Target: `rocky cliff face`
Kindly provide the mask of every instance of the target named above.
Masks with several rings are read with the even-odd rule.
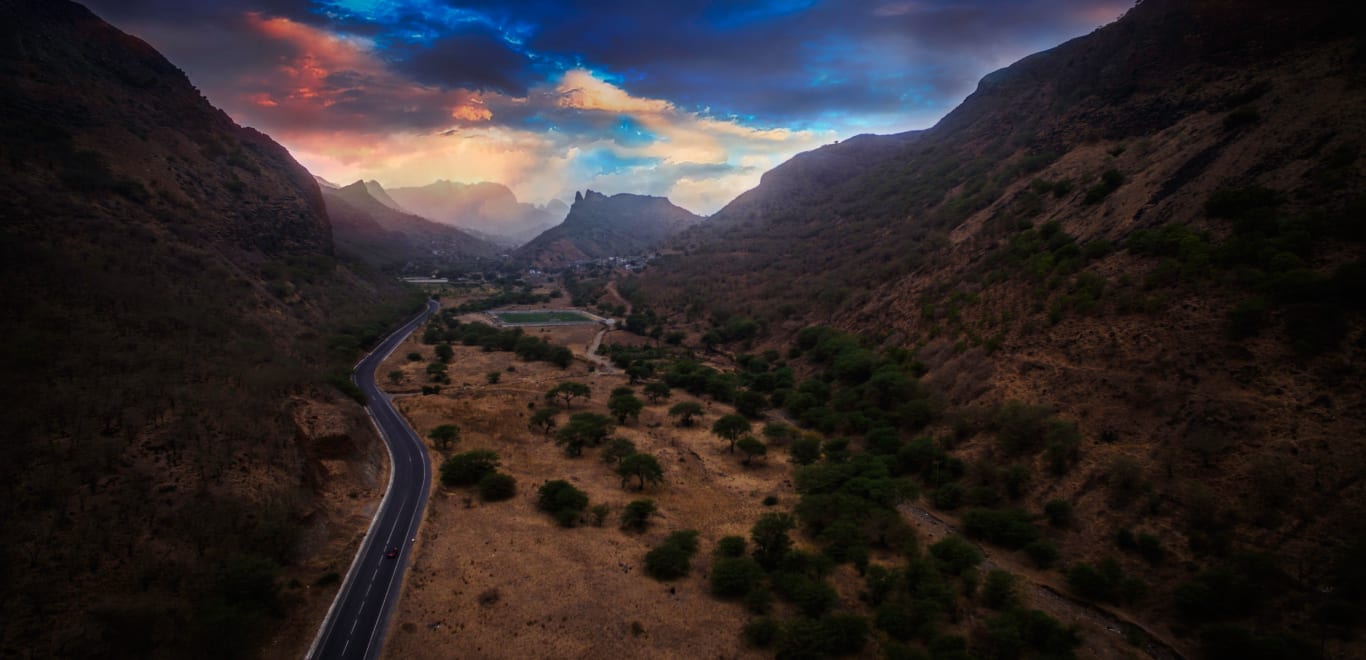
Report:
[[[780,342],[808,324],[825,323],[861,333],[871,345],[913,349],[950,420],[930,432],[954,439],[958,457],[991,465],[1021,460],[1038,481],[1017,505],[1039,512],[1047,500],[1067,500],[1081,524],[1057,537],[1065,563],[1113,556],[1152,587],[1132,611],[1165,624],[1178,644],[1225,644],[1223,622],[1319,639],[1318,624],[1345,635],[1342,621],[1322,623],[1314,593],[1333,592],[1335,612],[1358,612],[1363,583],[1343,572],[1366,535],[1360,521],[1366,454],[1357,440],[1366,424],[1362,384],[1349,376],[1363,367],[1362,282],[1366,84],[1360,11],[1347,4],[1147,0],[1116,23],[985,77],[974,94],[935,127],[915,134],[861,137],[796,157],[674,245],[684,253],[661,260],[643,279],[642,302],[720,319],[753,316]],[[1044,454],[1021,458],[1001,449],[988,420],[1008,400],[1039,405],[1078,425],[1082,435],[1075,466],[1056,474]],[[1205,611],[1190,599],[1213,571],[1245,576],[1234,558],[1247,551],[1271,557],[1269,597],[1243,611]],[[1149,564],[1114,542],[1141,532],[1159,540],[1167,560]]]
[[[551,267],[581,260],[617,256],[631,256],[643,253],[702,221],[701,217],[674,205],[667,198],[625,194],[607,196],[590,190],[577,197],[563,223],[546,231],[519,249],[514,255],[517,259],[545,267]]]
[[[340,532],[318,493],[347,483],[359,493],[374,486],[375,443],[360,407],[337,390],[361,346],[419,302],[387,278],[342,265],[334,258],[331,229],[317,183],[282,147],[258,132],[238,126],[195,91],[182,72],[145,44],[65,0],[0,1],[0,292],[7,312],[0,321],[0,360],[5,361],[6,437],[0,445],[0,478],[5,482],[0,540],[5,589],[0,655],[42,657],[171,657],[253,653],[280,616],[309,601],[307,594],[281,592],[289,578],[313,582],[322,562],[315,553]],[[323,438],[301,420],[324,417],[333,420]]]

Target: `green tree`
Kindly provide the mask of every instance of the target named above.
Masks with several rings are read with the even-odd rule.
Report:
[[[992,570],[987,574],[982,593],[983,603],[988,607],[998,610],[1004,610],[1015,606],[1018,601],[1017,585],[1018,579],[1012,574],[1003,570]]]
[[[804,435],[792,441],[788,450],[792,461],[798,465],[809,465],[819,460],[821,451],[821,440],[818,436]]]
[[[558,413],[554,408],[540,408],[533,412],[529,421],[529,428],[534,431],[538,431],[547,436],[556,428],[557,424],[556,417]]]
[[[757,456],[761,457],[765,456],[767,452],[767,448],[762,442],[750,435],[746,435],[736,442],[736,445],[745,456],[743,463],[747,466],[751,464],[753,458]]]
[[[766,440],[771,444],[781,444],[792,441],[796,436],[796,429],[789,425],[781,422],[768,422],[764,427],[762,432]]]
[[[488,384],[498,384],[501,379],[501,372],[497,371],[491,371],[486,374],[486,380]]]
[[[639,531],[643,531],[648,525],[652,516],[657,512],[657,507],[652,499],[640,499],[630,502],[623,510],[621,516],[621,528]]]
[[[448,382],[447,369],[447,364],[437,361],[428,364],[425,370],[430,380],[436,382]]]
[[[512,498],[516,493],[516,479],[508,474],[496,472],[487,473],[478,481],[477,486],[481,498],[485,501],[500,501]]]
[[[600,414],[584,412],[572,415],[570,419],[556,434],[555,444],[563,446],[566,455],[572,457],[580,456],[584,446],[596,446],[602,443],[613,430],[611,419]]]
[[[401,382],[404,376],[403,372],[399,370],[394,370],[388,373],[388,378],[392,385],[396,385]]]
[[[589,500],[588,495],[565,480],[554,480],[546,483],[538,489],[537,507],[552,515],[561,526],[572,527],[577,521],[580,514],[587,508]]]
[[[689,427],[693,426],[695,418],[703,414],[703,408],[700,403],[693,401],[685,401],[673,405],[668,412],[669,416],[678,418],[678,425],[684,427]]]
[[[793,545],[788,532],[795,528],[795,519],[788,513],[764,513],[751,529],[751,539],[755,546],[753,557],[766,568],[776,567]]]
[[[765,576],[763,568],[755,561],[748,557],[722,557],[713,562],[710,578],[711,594],[721,598],[739,598],[745,596],[761,582]]]
[[[687,575],[690,570],[690,560],[697,549],[697,539],[698,533],[694,530],[684,530],[670,534],[664,543],[648,552],[645,558],[645,569],[648,574],[659,580],[669,580]]]
[[[718,540],[713,550],[713,554],[717,557],[739,557],[744,556],[747,544],[746,540],[740,536],[727,536]]]
[[[625,487],[630,478],[635,477],[640,481],[637,490],[643,490],[647,483],[656,484],[663,482],[662,469],[656,458],[650,454],[636,453],[621,459],[616,471],[622,480],[622,487]]]
[[[667,400],[671,395],[671,389],[668,384],[661,381],[657,381],[646,384],[643,389],[645,395],[649,398],[652,403],[657,403],[661,400]]]
[[[600,454],[601,460],[605,463],[612,464],[617,462],[624,458],[636,453],[636,448],[633,442],[625,438],[617,437],[609,441],[607,445]]]
[[[587,399],[591,397],[591,388],[587,385],[582,383],[571,381],[567,381],[557,385],[549,390],[545,395],[546,400],[550,402],[561,400],[566,409],[570,409],[572,400],[581,397]]]
[[[444,461],[440,469],[443,484],[448,486],[471,485],[478,483],[485,475],[495,472],[500,463],[499,457],[495,452],[488,450],[474,450],[452,456]]]
[[[442,424],[429,431],[428,437],[433,440],[436,445],[439,449],[446,449],[452,444],[459,441],[460,437],[460,430],[455,424]]]
[[[749,420],[739,414],[727,414],[716,420],[712,427],[712,433],[730,442],[728,451],[733,452],[737,441],[740,437],[750,432],[752,427]]]
[[[447,344],[437,344],[434,350],[437,358],[443,363],[449,363],[453,357],[453,350],[451,346]]]
[[[609,399],[608,406],[610,412],[617,417],[619,423],[625,424],[627,418],[638,419],[640,413],[643,408],[643,403],[632,394],[628,393],[614,396]]]

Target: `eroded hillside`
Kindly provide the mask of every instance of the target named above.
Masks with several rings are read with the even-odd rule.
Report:
[[[210,106],[180,71],[140,40],[123,34],[73,2],[37,0],[0,2],[6,20],[0,30],[0,265],[6,314],[0,324],[7,426],[0,461],[4,602],[0,655],[23,657],[178,657],[253,654],[284,618],[326,603],[338,566],[365,506],[384,482],[378,444],[360,407],[337,388],[357,394],[345,377],[360,348],[420,303],[407,291],[361,266],[338,261],[317,183],[281,146]],[[274,646],[280,655],[297,656],[307,644],[319,612],[299,616]]]
[[[1151,587],[1127,606],[1167,621],[1178,638],[1210,640],[1216,649],[1238,648],[1230,622],[1269,636],[1287,630],[1303,639],[1350,637],[1363,585],[1352,567],[1366,533],[1360,524],[1366,419],[1361,385],[1363,168],[1359,154],[1366,137],[1366,93],[1358,16],[1343,3],[1183,3],[1148,0],[1112,25],[990,75],[964,104],[931,130],[897,136],[865,136],[797,157],[675,244],[680,250],[624,289],[725,351],[784,344],[806,325],[827,324],[860,333],[869,348],[912,349],[944,420],[928,427],[964,462],[990,471],[1021,464],[1036,478],[1016,505],[1039,514],[1050,501],[1066,502],[1078,522],[1057,536],[1064,561],[1098,563],[1109,558]],[[1078,428],[1077,445],[1050,449],[1042,420],[1053,414]],[[850,417],[821,415],[801,420],[830,434],[862,436]],[[1022,420],[1039,435],[1021,449],[1003,430]],[[1249,582],[1263,584],[1262,595],[1221,602],[1208,592],[1233,593]]]

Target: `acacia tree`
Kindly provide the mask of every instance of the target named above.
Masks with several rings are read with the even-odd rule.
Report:
[[[533,412],[529,421],[529,428],[534,431],[538,431],[547,436],[556,428],[557,424],[556,417],[558,412],[553,408],[541,408]]]
[[[619,437],[611,440],[600,454],[600,459],[605,463],[611,464],[636,453],[636,446],[628,439]]]
[[[621,459],[620,463],[617,468],[617,473],[622,479],[622,488],[626,486],[631,477],[639,478],[639,484],[637,490],[643,490],[647,483],[656,484],[663,482],[662,469],[656,458],[650,454],[636,453]]]
[[[657,381],[646,384],[643,389],[644,394],[649,398],[652,403],[658,403],[660,400],[669,398],[671,394],[671,389],[668,384],[661,381]]]
[[[625,424],[628,417],[638,420],[640,412],[643,408],[643,403],[631,393],[626,393],[614,396],[609,399],[608,407],[612,414],[616,416],[620,424]]]
[[[729,441],[728,451],[734,452],[736,441],[741,437],[749,433],[751,429],[751,424],[747,418],[737,414],[728,414],[716,420],[712,427],[712,432],[718,436]]]
[[[787,553],[793,544],[787,532],[795,528],[795,520],[789,513],[764,513],[750,531],[755,548],[752,556],[764,567],[771,568],[777,565]]]
[[[694,418],[701,415],[703,411],[702,405],[694,401],[684,401],[672,406],[668,412],[671,417],[678,417],[678,426],[691,427],[694,423]]]
[[[439,449],[445,449],[455,442],[458,442],[460,438],[460,430],[455,424],[443,424],[434,428],[429,432],[428,437],[433,440]]]
[[[767,451],[767,447],[760,441],[751,435],[746,435],[737,441],[735,446],[739,448],[741,452],[745,454],[744,465],[749,466],[753,458],[757,456],[762,457],[766,455]]]
[[[591,388],[585,384],[571,381],[567,381],[557,385],[549,390],[545,396],[547,401],[553,402],[558,399],[562,400],[566,410],[570,408],[572,400],[579,397],[587,399],[591,397]]]
[[[574,414],[566,424],[556,434],[556,444],[564,446],[565,456],[574,457],[580,456],[584,446],[596,446],[602,443],[613,430],[611,419],[600,414],[583,412]]]

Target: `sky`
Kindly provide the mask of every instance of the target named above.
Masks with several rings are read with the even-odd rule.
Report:
[[[530,0],[86,0],[95,13],[153,45],[183,70],[208,99],[239,122],[270,134],[316,175],[340,183],[373,178],[387,187],[426,185],[438,179],[507,184],[522,201],[570,200],[577,189],[662,195],[693,211],[707,215],[758,183],[762,173],[800,152],[862,133],[892,133],[929,127],[972,92],[982,75],[1111,22],[1132,6],[1132,0],[760,0],[750,2],[619,0],[572,2]]]

